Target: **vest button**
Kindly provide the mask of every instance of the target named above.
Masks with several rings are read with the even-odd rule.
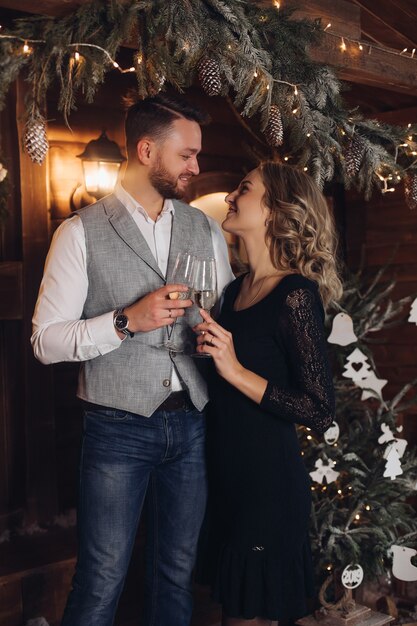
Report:
[[[168,379],[164,379],[163,382],[163,386],[165,387],[169,387],[171,385],[171,381]]]

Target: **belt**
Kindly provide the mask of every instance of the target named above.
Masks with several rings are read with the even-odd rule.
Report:
[[[172,392],[162,403],[157,410],[159,411],[163,410],[170,411],[184,409],[193,409],[194,407],[186,391],[178,391],[176,392]]]

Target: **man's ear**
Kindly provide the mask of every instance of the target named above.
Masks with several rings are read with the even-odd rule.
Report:
[[[137,155],[139,162],[144,165],[148,165],[152,162],[155,152],[155,142],[148,138],[142,138],[137,144],[136,149]]]

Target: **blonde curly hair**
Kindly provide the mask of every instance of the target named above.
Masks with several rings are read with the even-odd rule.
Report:
[[[260,164],[258,169],[265,187],[264,203],[271,212],[267,228],[266,238],[270,248],[271,261],[275,267],[300,274],[316,282],[325,308],[333,301],[340,299],[343,291],[336,258],[337,238],[333,217],[323,195],[310,177],[297,168],[272,161],[267,161]]]

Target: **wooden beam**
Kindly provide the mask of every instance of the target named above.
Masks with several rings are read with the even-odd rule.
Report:
[[[341,38],[325,32],[324,41],[320,47],[311,49],[311,55],[314,60],[334,67],[342,80],[388,89],[395,92],[410,94],[417,94],[417,59],[391,53],[372,46],[364,45],[363,51],[359,50],[357,44],[345,41],[347,48],[343,53],[340,47]]]

